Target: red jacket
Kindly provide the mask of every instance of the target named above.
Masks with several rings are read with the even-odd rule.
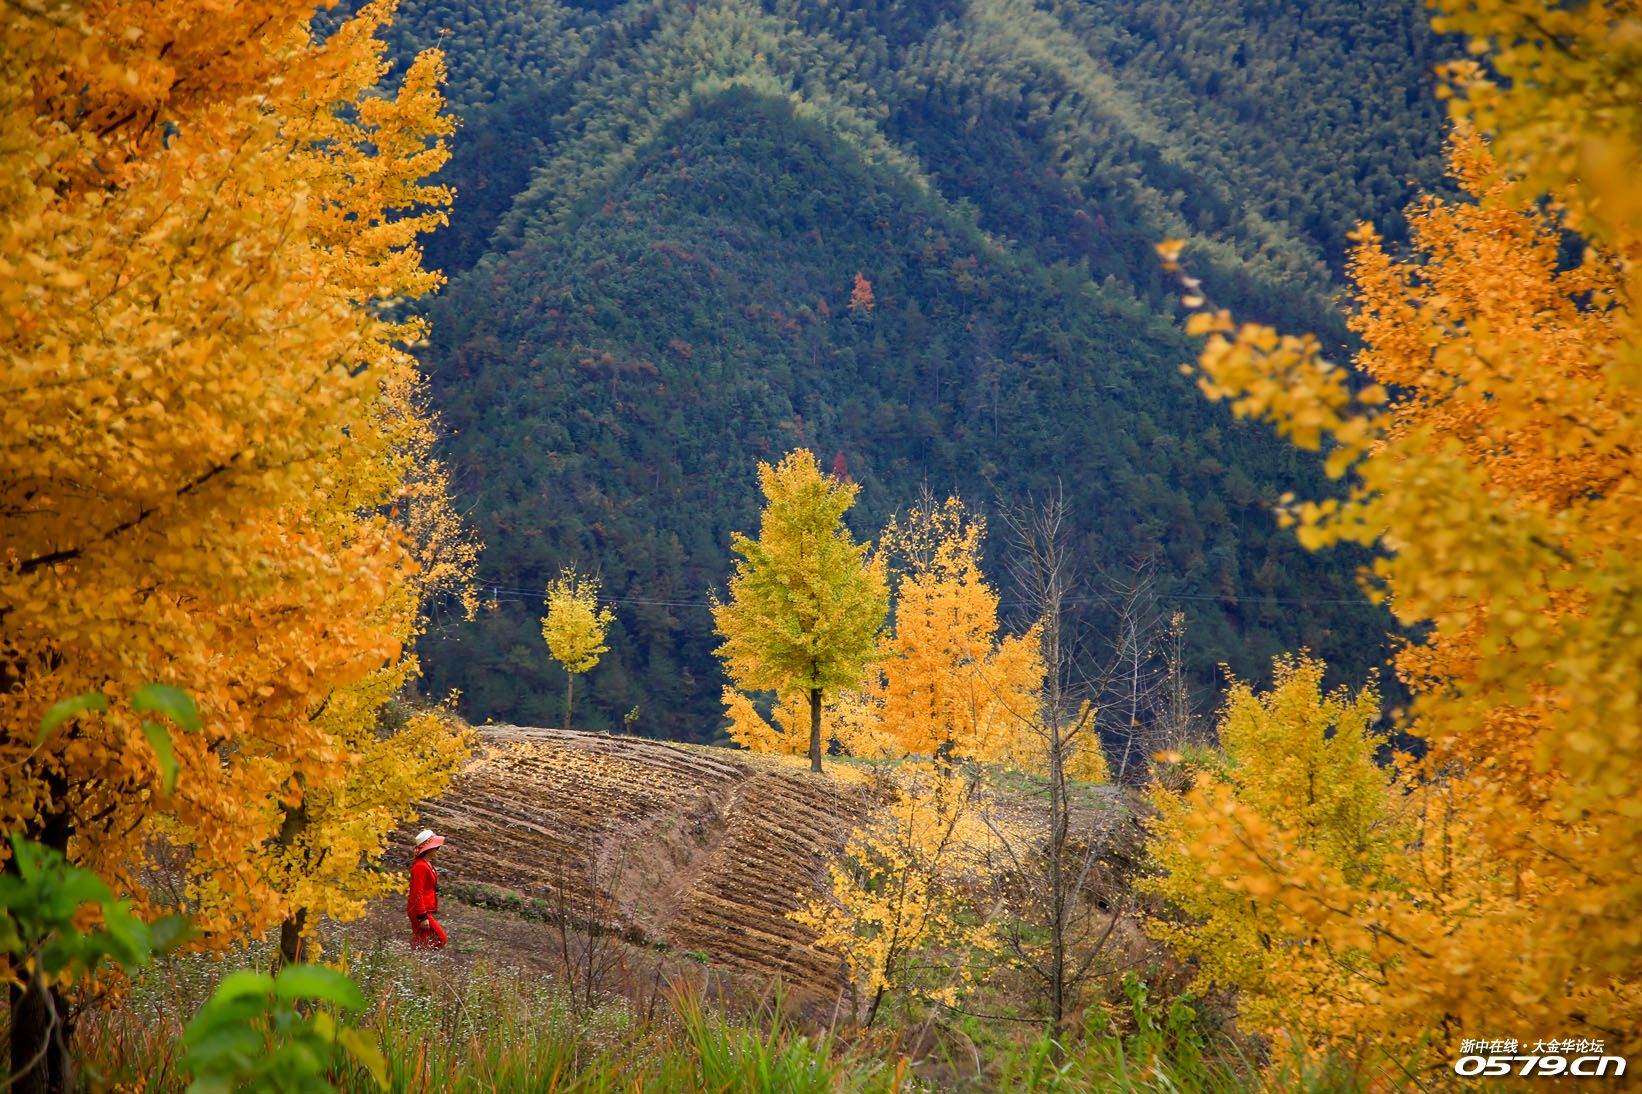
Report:
[[[407,904],[407,912],[413,920],[425,915],[437,912],[438,908],[436,885],[437,885],[437,874],[426,857],[417,857],[413,863],[411,870],[409,894]]]

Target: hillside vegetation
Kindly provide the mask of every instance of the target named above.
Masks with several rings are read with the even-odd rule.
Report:
[[[565,679],[534,656],[540,590],[562,564],[598,565],[618,613],[611,654],[589,678],[588,725],[614,728],[637,705],[641,732],[688,739],[712,726],[718,686],[704,601],[727,573],[729,533],[751,517],[754,463],[801,445],[843,459],[864,490],[853,524],[868,539],[925,484],[991,508],[1065,488],[1088,581],[1075,608],[1094,634],[1110,631],[1100,575],[1149,566],[1162,601],[1187,613],[1192,687],[1206,697],[1220,662],[1258,674],[1276,651],[1309,645],[1349,672],[1381,661],[1389,620],[1356,599],[1351,552],[1313,559],[1276,531],[1267,508],[1283,490],[1321,482],[1310,462],[1200,399],[1176,369],[1190,355],[1152,245],[1180,237],[1214,297],[1258,317],[1347,337],[1330,300],[1350,224],[1371,217],[1397,238],[1410,180],[1436,181],[1437,106],[1428,93],[1435,43],[1416,4],[1028,4],[1001,0],[825,6],[793,3],[465,4],[411,0],[393,29],[403,45],[445,48],[465,126],[447,177],[459,190],[450,227],[429,244],[454,281],[436,305],[428,363],[460,490],[489,546],[483,574],[501,607],[426,644],[436,688],[461,687],[470,713],[525,722],[550,721]],[[857,274],[870,285],[870,305],[853,300]]]

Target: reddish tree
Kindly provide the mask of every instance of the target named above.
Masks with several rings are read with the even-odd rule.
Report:
[[[831,468],[831,477],[840,482],[847,483],[852,481],[843,452],[839,450],[836,455]]]
[[[856,273],[850,300],[850,310],[870,314],[875,306],[875,299],[871,282],[865,278],[861,271]]]

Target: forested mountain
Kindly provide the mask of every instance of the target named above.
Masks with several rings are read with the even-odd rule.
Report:
[[[1452,50],[1429,34],[1418,3],[1277,2],[1203,5],[1145,0],[872,0],[852,5],[740,0],[566,4],[540,0],[403,0],[397,47],[443,46],[462,125],[445,178],[459,189],[450,227],[428,240],[429,260],[449,273],[426,354],[459,488],[488,547],[480,571],[500,603],[473,624],[442,621],[425,642],[430,688],[461,687],[469,716],[540,723],[554,717],[564,684],[540,639],[541,589],[563,563],[599,570],[617,613],[608,657],[590,676],[579,722],[614,727],[636,705],[641,732],[701,739],[718,729],[720,680],[706,600],[729,574],[729,534],[757,523],[755,464],[803,444],[828,463],[839,453],[864,490],[850,522],[868,538],[924,484],[991,509],[1064,488],[1088,580],[1076,606],[1098,645],[1101,577],[1147,561],[1160,603],[1186,610],[1192,678],[1206,690],[1220,661],[1255,675],[1275,651],[1307,645],[1354,677],[1380,656],[1388,618],[1361,605],[1351,575],[1360,558],[1303,553],[1268,511],[1284,489],[1317,490],[1318,466],[1199,396],[1177,367],[1192,355],[1151,248],[1176,237],[1213,298],[1246,316],[1344,339],[1334,296],[1349,224],[1371,218],[1395,241],[1411,181],[1434,186],[1441,133],[1429,68]]]

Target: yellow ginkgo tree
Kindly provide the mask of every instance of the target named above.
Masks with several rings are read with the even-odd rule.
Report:
[[[1217,726],[1219,753],[1193,766],[1195,784],[1185,796],[1158,784],[1152,791],[1149,852],[1158,872],[1142,884],[1165,898],[1178,914],[1149,922],[1150,931],[1193,959],[1202,986],[1235,989],[1244,1026],[1267,1033],[1308,1032],[1372,1005],[1377,995],[1371,948],[1335,946],[1295,930],[1280,901],[1282,887],[1293,882],[1365,887],[1402,884],[1388,864],[1411,836],[1411,810],[1396,772],[1376,762],[1386,734],[1375,728],[1380,704],[1376,686],[1324,692],[1324,663],[1305,655],[1277,659],[1271,689],[1257,693],[1248,683],[1234,682]]]
[[[286,911],[281,924],[280,957],[287,962],[303,958],[317,917],[347,920],[364,913],[366,902],[402,885],[402,878],[377,868],[389,837],[414,817],[418,802],[443,794],[455,769],[468,753],[472,734],[447,705],[404,708],[395,705],[419,677],[421,665],[412,649],[435,602],[453,603],[471,619],[479,604],[473,575],[480,545],[451,505],[447,469],[434,453],[438,424],[413,376],[403,375],[385,385],[368,427],[356,432],[361,447],[335,466],[329,503],[340,526],[384,506],[400,531],[411,563],[377,610],[405,646],[403,654],[357,683],[334,692],[315,713],[315,721],[352,759],[350,772],[340,780],[303,784],[300,798],[284,801],[279,838],[258,850]]]
[[[752,751],[798,756],[808,755],[810,734],[808,695],[795,690],[778,695],[767,719],[749,696],[729,685],[723,689],[722,698],[729,723],[726,732],[737,745]],[[822,709],[822,740],[833,743],[852,757],[887,758],[904,755],[896,738],[884,729],[876,698],[863,689],[843,689],[825,699]]]
[[[841,855],[829,866],[829,889],[790,917],[817,932],[817,946],[840,955],[848,969],[863,1025],[872,1026],[888,993],[905,991],[931,1003],[951,1005],[976,981],[981,964],[976,960],[998,946],[986,915],[975,915],[969,900],[997,842],[975,799],[978,788],[974,774],[946,762],[913,761],[898,765],[888,777],[887,799],[851,836]]]
[[[425,182],[446,160],[440,56],[423,53],[386,89],[382,29],[393,5],[369,3],[323,37],[313,32],[311,2],[248,0],[200,18],[196,5],[65,2],[0,7],[0,442],[0,827],[44,843],[145,901],[144,849],[168,840],[186,853],[192,910],[207,943],[221,944],[278,922],[291,911],[277,849],[282,820],[311,794],[345,785],[370,758],[336,719],[350,691],[404,665],[420,609],[405,589],[421,567],[394,507],[401,497],[391,436],[418,369],[408,350],[426,327],[393,303],[432,291],[441,278],[423,267],[417,236],[443,223],[449,190]],[[173,737],[175,772],[147,745],[128,699],[148,680],[185,690],[197,703],[201,728]],[[107,712],[79,714],[41,742],[33,729],[51,703],[95,690],[108,696]],[[20,1011],[68,1013],[61,1001],[28,996]],[[410,801],[432,783],[414,780],[399,787]],[[37,1047],[13,1040],[15,1061]]]
[[[1188,328],[1209,338],[1198,363],[1202,388],[1241,414],[1265,419],[1300,447],[1329,447],[1328,469],[1351,483],[1346,496],[1296,504],[1288,512],[1309,548],[1350,541],[1380,547],[1371,578],[1400,620],[1423,635],[1399,655],[1396,668],[1414,696],[1403,728],[1427,742],[1413,797],[1420,835],[1401,850],[1400,885],[1369,885],[1320,874],[1243,873],[1219,848],[1255,861],[1268,855],[1263,831],[1243,825],[1236,839],[1199,844],[1206,859],[1218,857],[1226,885],[1273,887],[1262,899],[1286,918],[1285,932],[1341,953],[1364,954],[1364,1006],[1316,1009],[1308,1046],[1407,1054],[1425,1040],[1438,1067],[1477,1029],[1602,1040],[1610,1054],[1642,1050],[1642,876],[1633,863],[1642,832],[1642,332],[1637,320],[1642,211],[1634,170],[1642,140],[1642,101],[1635,92],[1642,33],[1634,3],[1607,0],[1574,5],[1438,0],[1438,28],[1467,37],[1472,58],[1446,68],[1458,131],[1450,158],[1461,198],[1421,201],[1411,213],[1412,256],[1389,254],[1369,227],[1357,232],[1359,362],[1375,384],[1323,359],[1317,342],[1200,310]]]
[[[386,68],[378,32],[392,7],[371,4],[322,41],[312,35],[301,3],[244,4],[204,26],[185,5],[8,7],[0,15],[0,251],[9,261],[0,283],[0,542],[0,760],[8,769],[0,826],[45,839],[127,890],[141,892],[139,848],[162,815],[187,846],[201,882],[199,920],[209,934],[277,920],[282,910],[253,854],[278,828],[282,802],[348,774],[356,761],[316,717],[331,696],[403,657],[415,608],[388,606],[416,566],[390,513],[393,489],[358,508],[334,502],[336,468],[382,457],[376,438],[389,387],[417,369],[404,345],[424,333],[421,320],[396,318],[381,302],[431,291],[440,279],[422,268],[415,236],[440,224],[449,192],[421,181],[444,162],[440,57],[419,57],[389,95],[376,88]],[[177,792],[164,794],[122,699],[147,679],[172,683],[196,698],[204,729],[176,740]],[[53,700],[94,689],[110,695],[110,713],[81,719],[37,748],[30,728]]]
[[[822,771],[822,711],[826,695],[858,688],[873,657],[888,605],[884,565],[869,557],[866,545],[856,544],[841,520],[858,493],[858,485],[822,474],[811,451],[797,449],[776,465],[759,463],[759,479],[766,500],[758,540],[736,532],[731,547],[740,557],[729,585],[729,599],[713,603],[714,624],[723,641],[717,651],[735,688],[746,691],[798,692],[809,701],[809,753],[813,772]]]
[[[881,550],[892,560],[895,576],[894,631],[883,638],[876,690],[884,731],[899,742],[903,754],[954,755],[1032,766],[1020,735],[1035,717],[1045,676],[1036,627],[1019,637],[999,636],[998,597],[980,569],[980,553],[986,522],[955,497],[937,505],[931,497],[891,521],[881,539]]]
[[[563,665],[568,673],[563,728],[570,729],[575,676],[594,669],[609,646],[605,644],[608,627],[615,617],[609,609],[600,607],[598,601],[601,583],[597,577],[582,575],[571,567],[566,567],[547,585],[546,596],[547,611],[541,622],[543,636],[552,657]]]

